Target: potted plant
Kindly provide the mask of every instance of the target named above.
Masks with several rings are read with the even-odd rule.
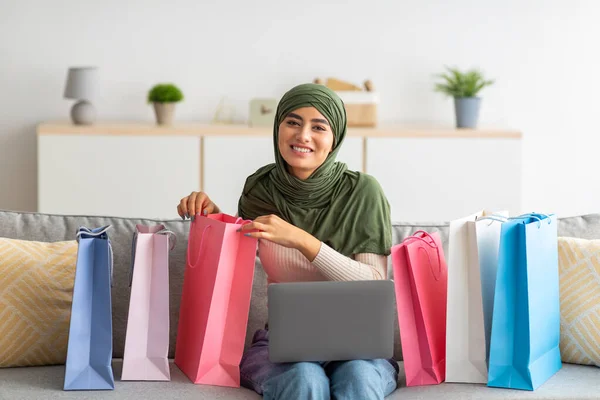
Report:
[[[494,83],[494,81],[484,79],[483,75],[478,69],[473,69],[463,72],[455,68],[446,67],[447,73],[437,75],[444,81],[435,84],[435,90],[445,94],[454,98],[456,125],[459,128],[475,128],[477,125],[481,100],[477,95],[481,89]]]
[[[175,107],[175,103],[182,101],[184,97],[183,94],[179,88],[173,84],[157,84],[148,92],[148,102],[153,104],[158,125],[172,125]]]

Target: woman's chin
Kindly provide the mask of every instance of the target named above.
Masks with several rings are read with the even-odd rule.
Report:
[[[311,166],[304,163],[290,163],[286,161],[287,165],[287,169],[289,173],[297,177],[305,177],[311,174],[316,169]]]
[[[283,158],[289,166],[296,168],[309,168],[312,164],[314,162],[312,162],[305,157],[293,155],[285,155],[287,156]]]

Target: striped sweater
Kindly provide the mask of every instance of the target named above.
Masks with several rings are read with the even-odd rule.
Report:
[[[327,280],[334,281],[374,280],[387,279],[387,256],[368,253],[357,254],[350,258],[339,253],[324,243],[322,243],[319,252],[313,262],[309,262],[300,251],[282,246],[266,240],[259,240],[259,256],[269,283],[275,283],[309,281],[323,281]]]

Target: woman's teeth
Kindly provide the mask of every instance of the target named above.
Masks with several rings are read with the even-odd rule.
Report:
[[[305,148],[298,147],[294,146],[292,146],[293,150],[300,152],[307,153],[312,152],[312,150]]]

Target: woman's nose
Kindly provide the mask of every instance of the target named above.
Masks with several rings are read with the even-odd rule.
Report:
[[[297,135],[297,139],[302,142],[306,142],[310,141],[311,134],[310,125],[305,125],[298,131]]]

